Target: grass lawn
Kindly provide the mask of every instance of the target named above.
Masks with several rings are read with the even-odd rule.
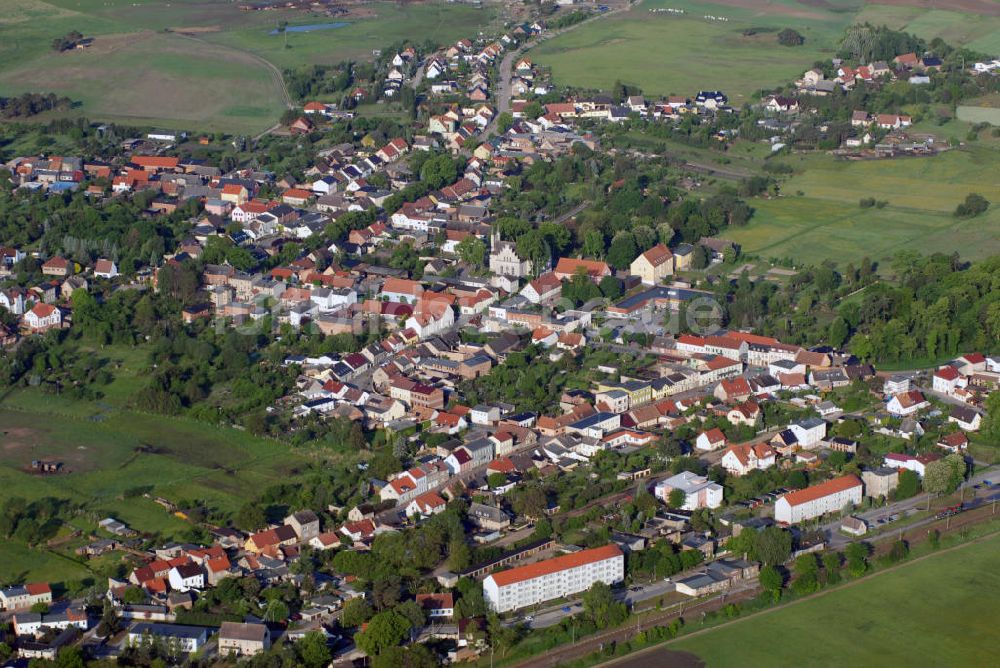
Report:
[[[324,15],[298,11],[243,12],[233,3],[208,0],[18,0],[0,19],[0,96],[30,92],[55,92],[81,103],[71,112],[96,120],[197,130],[253,133],[272,126],[284,109],[279,78],[268,62],[280,68],[370,58],[373,50],[403,39],[449,42],[474,35],[497,16],[493,8],[480,9],[437,1],[403,5],[381,2],[363,6],[364,17],[342,19],[350,25],[334,30],[289,34],[287,49],[283,37],[268,35],[278,22],[287,21],[290,26],[341,21]],[[50,43],[73,29],[96,39],[91,48],[56,54]]]
[[[870,4],[861,11],[857,18],[858,22],[869,22],[875,25],[886,25],[894,29],[909,32],[929,41],[938,36],[953,45],[963,45],[975,50],[991,54],[1000,51],[1000,16],[992,16],[918,7],[906,7],[895,4],[891,6],[878,4]]]
[[[865,256],[884,261],[900,250],[907,249],[924,253],[957,251],[966,259],[980,259],[1000,252],[1000,206],[994,205],[986,214],[970,220],[955,219],[951,213],[969,192],[980,192],[987,196],[995,192],[995,169],[999,157],[994,147],[974,144],[933,157],[849,162],[823,155],[793,156],[784,160],[802,172],[782,184],[783,196],[772,200],[756,199],[751,204],[757,210],[749,226],[726,230],[722,235],[742,245],[744,253],[815,263],[828,258],[843,264],[856,262]],[[889,202],[885,209],[859,208],[858,201],[866,196]]]
[[[370,18],[334,18],[291,12],[281,13],[290,26],[320,23],[348,23],[345,27],[307,32],[289,32],[285,48],[285,36],[267,34],[274,28],[275,20],[268,21],[267,25],[245,23],[235,28],[202,35],[205,39],[254,53],[283,68],[315,64],[331,64],[346,60],[370,60],[373,51],[403,40],[448,44],[464,37],[473,38],[496,18],[496,9],[487,6],[481,9],[461,4],[436,1],[408,4],[377,2],[365,6],[376,14]],[[275,12],[265,12],[274,18]]]
[[[249,496],[247,490],[258,490],[287,478],[306,464],[306,456],[283,445],[258,439],[237,430],[212,426],[188,420],[126,411],[107,413],[95,410],[96,420],[78,416],[80,402],[69,402],[28,390],[8,398],[0,408],[0,450],[4,455],[0,470],[0,478],[6,490],[31,498],[50,495],[84,500],[91,506],[110,512],[125,508],[129,512],[142,513],[141,507],[131,508],[134,500],[121,498],[125,492],[137,488],[149,488],[151,492],[176,502],[187,499],[203,499],[222,512],[234,512]],[[53,458],[64,462],[66,474],[39,478],[23,471],[33,458]],[[45,413],[17,408],[46,405]],[[68,402],[73,410],[62,410]]]
[[[77,111],[90,117],[140,125],[164,125],[237,132],[250,132],[268,128],[283,111],[280,89],[270,70],[248,54],[176,35],[143,32],[98,37],[93,47],[86,50],[62,53],[47,51],[25,63],[0,70],[0,93],[11,95],[26,91],[52,91],[69,97],[80,105]]]
[[[132,412],[123,408],[124,399],[109,395],[106,401],[88,402],[42,394],[32,387],[9,394],[0,404],[0,486],[4,497],[18,496],[31,500],[47,497],[65,498],[83,505],[90,517],[114,516],[142,533],[157,534],[164,540],[181,539],[192,525],[137,493],[145,491],[181,504],[189,500],[203,500],[210,509],[226,514],[235,512],[242,504],[268,486],[288,480],[308,465],[309,454],[229,428],[216,427],[183,419]],[[70,583],[88,577],[91,571],[71,558],[72,549],[83,542],[75,539],[55,551],[28,547],[13,540],[0,545],[0,582],[28,579]],[[37,477],[26,470],[33,458],[51,458],[64,462],[65,473]],[[80,515],[71,520],[74,527],[88,533],[96,530],[94,522]],[[124,391],[132,381],[125,375],[109,387]]]
[[[647,96],[672,94],[693,95],[698,91],[719,89],[729,94],[733,106],[738,106],[763,88],[768,89],[799,76],[817,60],[832,56],[839,35],[850,19],[850,13],[842,13],[796,3],[760,3],[760,10],[682,0],[647,0],[628,12],[596,21],[545,42],[531,51],[532,59],[538,64],[551,67],[556,84],[610,90],[616,80],[640,86]],[[801,47],[781,47],[776,42],[777,31],[792,26],[807,38]],[[685,8],[684,17],[664,12],[650,13],[650,8]],[[704,19],[705,15],[729,18],[726,22]],[[753,28],[759,32],[745,37],[744,31]]]
[[[800,665],[804,660],[811,666],[878,665],[991,665],[995,660],[995,629],[1000,620],[1000,607],[988,593],[1000,586],[1000,537],[996,537],[934,556],[864,582],[669,645],[670,650],[689,651],[703,659],[708,666]],[[760,642],[779,628],[781,641]]]
[[[18,542],[6,540],[0,543],[0,584],[30,581],[40,581],[54,583],[77,581],[90,576],[91,572],[83,565],[47,550],[31,549]]]

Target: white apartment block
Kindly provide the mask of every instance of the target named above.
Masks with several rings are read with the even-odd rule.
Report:
[[[700,508],[716,508],[721,505],[724,497],[724,487],[704,477],[689,471],[683,471],[669,478],[661,481],[654,487],[654,496],[667,504],[671,492],[676,489],[681,490],[685,495],[683,510],[694,510]]]
[[[617,545],[611,544],[599,548],[589,549],[492,574],[483,581],[483,591],[486,602],[495,612],[500,613],[520,609],[539,603],[572,595],[588,590],[593,584],[600,581],[610,585],[620,582],[624,579],[624,555]]]
[[[847,475],[783,495],[776,501],[774,513],[775,520],[783,523],[794,524],[818,517],[828,513],[839,512],[847,506],[861,504],[863,493],[863,484],[855,475]]]

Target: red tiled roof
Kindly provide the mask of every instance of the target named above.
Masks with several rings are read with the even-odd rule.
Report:
[[[45,318],[51,315],[55,312],[56,308],[52,305],[39,302],[34,305],[31,311],[37,318]]]
[[[26,583],[24,586],[29,595],[35,596],[47,593],[51,593],[51,589],[49,583]]]
[[[855,475],[847,475],[827,481],[793,492],[786,494],[782,497],[791,506],[797,506],[861,485],[861,481]]]
[[[723,389],[729,397],[741,395],[747,395],[752,394],[752,390],[747,380],[743,376],[739,376],[732,379],[725,379],[721,381],[721,384]]]
[[[392,293],[399,294],[416,295],[421,293],[423,289],[420,283],[409,279],[389,278],[384,282],[382,289],[382,293]]]
[[[677,343],[698,347],[702,347],[706,344],[704,338],[688,334],[684,334],[677,338]]]
[[[206,566],[209,572],[217,573],[221,572],[228,571],[231,565],[227,556],[221,556],[223,557],[214,558],[207,561]]]
[[[672,258],[673,254],[665,245],[661,243],[651,248],[642,254],[642,257],[648,261],[654,267],[659,266],[667,262]]]
[[[708,439],[710,443],[714,443],[721,442],[726,440],[725,436],[722,431],[718,428],[713,428],[703,433]]]
[[[602,547],[585,550],[522,566],[498,573],[494,573],[490,576],[498,586],[505,586],[593,563],[620,556],[623,554],[620,548],[613,543]]]
[[[706,365],[709,370],[716,370],[741,364],[739,361],[735,360],[719,355],[708,361]]]
[[[428,594],[416,594],[416,601],[424,610],[450,609],[454,609],[454,601],[453,594],[449,593],[432,593]]]
[[[500,457],[490,462],[487,466],[487,470],[502,473],[513,473],[516,469],[512,461],[509,457]]]
[[[968,443],[968,437],[962,432],[954,432],[941,438],[939,442],[950,447],[965,447]]]
[[[179,158],[175,157],[161,156],[133,156],[130,161],[134,164],[138,165],[144,168],[150,167],[159,168],[167,168],[171,169],[176,168],[179,162]]]
[[[913,390],[896,395],[896,397],[901,407],[908,408],[921,403],[925,401],[925,399],[921,392],[917,390]]]
[[[555,269],[556,276],[561,274],[572,276],[580,268],[584,269],[588,275],[592,278],[605,276],[611,273],[609,266],[603,261],[585,259],[567,258],[560,258]]]
[[[285,191],[282,195],[283,198],[292,198],[305,200],[309,199],[315,194],[310,191],[296,188],[292,188]]]
[[[749,344],[768,345],[772,345],[780,343],[777,339],[771,337],[767,337],[745,332],[735,331],[727,334],[727,338],[735,339],[739,341],[743,341]]]
[[[939,378],[950,381],[955,380],[961,377],[958,371],[953,366],[944,366],[936,371],[934,375]]]

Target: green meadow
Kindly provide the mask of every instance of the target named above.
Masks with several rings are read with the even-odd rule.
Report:
[[[963,666],[992,665],[995,661],[995,630],[1000,618],[1000,608],[991,594],[1000,584],[1000,535],[989,539],[933,556],[847,587],[670,644],[669,649],[694,653],[709,666],[782,666],[807,664],[811,666],[879,665],[894,666]]]
[[[283,68],[370,58],[373,50],[403,39],[447,42],[474,35],[496,17],[496,11],[446,3],[441,0],[403,5],[380,1],[362,7],[372,15],[344,19],[347,27],[304,33],[289,33],[288,38],[268,34],[281,22],[296,25],[339,22],[343,19],[301,11],[242,12],[232,3],[207,0],[21,0],[0,19],[0,96],[30,92],[56,92],[80,103],[73,112],[95,120],[196,130],[256,133],[273,125],[285,108],[280,72]],[[57,53],[50,48],[52,40],[75,29],[96,41],[86,49]]]
[[[903,249],[925,253],[958,251],[964,259],[977,259],[1000,253],[1000,206],[994,204],[984,215],[971,219],[957,219],[951,214],[969,192],[978,192],[990,199],[995,190],[996,147],[970,145],[932,157],[858,161],[839,160],[827,155],[793,156],[781,159],[801,171],[781,184],[781,197],[751,201],[756,213],[746,227],[727,229],[722,235],[740,244],[744,253],[775,258],[790,258],[801,263],[817,263],[829,258],[843,265],[866,257],[883,261]],[[871,197],[888,203],[884,208],[860,208],[859,199]]]
[[[556,83],[577,87],[610,90],[616,81],[639,86],[647,96],[672,94],[693,96],[699,90],[724,90],[736,107],[760,91],[797,78],[817,60],[832,56],[837,41],[852,15],[798,4],[766,3],[768,11],[689,1],[647,0],[626,12],[588,24],[547,41],[532,50],[532,60],[551,69]],[[783,47],[777,44],[777,31],[792,26],[806,37],[806,43],[798,47]],[[648,10],[666,7],[686,9],[683,16]],[[705,15],[724,17],[729,21],[705,19]],[[753,28],[754,34],[743,34]]]

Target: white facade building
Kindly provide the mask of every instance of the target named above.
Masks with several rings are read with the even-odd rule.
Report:
[[[808,449],[814,447],[820,443],[826,435],[827,423],[823,420],[819,418],[809,418],[791,423],[788,428],[795,434],[798,444],[801,448]]]
[[[200,627],[170,624],[150,623],[138,623],[129,629],[127,640],[128,646],[137,647],[160,640],[169,646],[176,647],[180,652],[191,653],[198,651],[207,641],[210,629],[206,627]]]
[[[666,504],[671,492],[677,488],[685,493],[685,502],[681,509],[688,510],[694,510],[700,508],[716,508],[720,506],[723,500],[724,488],[720,485],[690,471],[685,471],[657,483],[654,489],[654,495]]]
[[[847,475],[783,495],[776,501],[774,513],[775,521],[793,524],[834,512],[839,512],[847,506],[861,503],[863,494],[863,484],[855,475]]]
[[[486,602],[497,613],[520,609],[539,603],[576,594],[587,590],[597,581],[611,585],[624,580],[624,555],[617,545],[612,544],[578,552],[492,574],[483,581],[483,591]]]

